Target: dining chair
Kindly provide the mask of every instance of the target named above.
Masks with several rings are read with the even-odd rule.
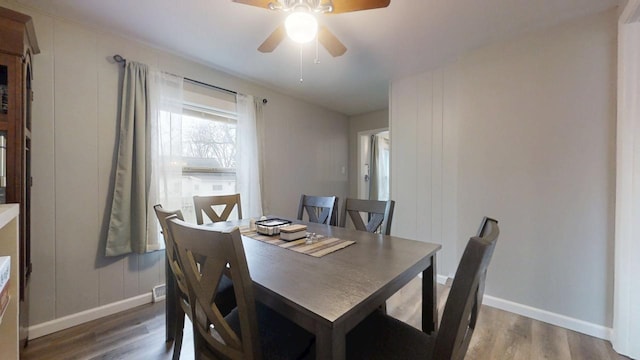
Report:
[[[346,227],[347,219],[347,213],[356,230],[365,231],[373,233],[379,232],[384,235],[390,235],[392,221],[395,201],[391,200],[384,201],[355,199],[347,198],[344,203],[339,226]],[[366,224],[364,223],[363,216],[368,220]]]
[[[238,219],[242,219],[242,212],[240,194],[234,194],[232,195],[202,196],[195,195],[193,198],[197,224],[204,224],[203,213],[213,222],[227,221],[234,208],[237,208]],[[220,213],[215,210],[213,206],[224,206]]]
[[[185,315],[191,316],[187,288],[182,268],[178,259],[175,243],[169,235],[166,219],[170,216],[175,216],[177,219],[184,220],[181,210],[170,211],[163,209],[159,203],[153,207],[161,227],[165,243],[166,267],[165,271],[169,271],[174,275],[166,278],[168,278],[167,284],[166,315],[168,319],[175,319],[175,323],[169,320],[166,325],[168,334],[167,340],[174,340],[173,360],[179,360],[182,344]],[[222,313],[226,314],[230,313],[235,306],[235,297],[231,280],[227,276],[223,276],[218,287],[218,296],[216,300]]]
[[[309,222],[332,225],[337,226],[338,210],[338,197],[334,196],[312,196],[303,194],[301,197],[298,209],[297,220],[303,220],[303,216],[306,211]]]
[[[170,211],[164,210],[160,204],[156,204],[154,209],[162,230],[165,245],[166,263],[167,267],[164,271],[169,271],[173,274],[167,284],[167,294],[168,294],[166,306],[167,318],[175,318],[176,322],[167,321],[167,340],[174,340],[173,360],[179,360],[182,344],[185,313],[190,315],[186,284],[178,261],[174,243],[169,237],[166,224],[166,218],[173,215],[180,219],[184,219],[181,210]]]
[[[487,269],[493,253],[499,233],[498,221],[486,217],[481,226],[482,237],[474,236],[468,241],[460,262],[446,302],[439,330],[434,335],[429,335],[405,323],[379,311],[374,312],[347,334],[347,359],[463,359],[468,348],[481,306]]]
[[[183,266],[188,292],[193,327],[195,359],[207,358],[244,359],[297,359],[307,354],[314,341],[314,336],[267,307],[256,302],[253,291],[254,286],[249,271],[240,232],[237,227],[229,232],[220,232],[204,226],[191,225],[174,216],[167,219],[169,231],[177,246],[178,257]],[[238,307],[226,316],[221,315],[217,302],[213,301],[220,278],[224,272],[230,272]]]
[[[346,227],[347,223],[347,213],[356,230],[374,233],[380,232],[383,235],[390,235],[392,221],[395,201],[391,200],[384,201],[376,200],[353,199],[347,198],[344,203],[339,225],[341,227]],[[378,308],[385,314],[387,310],[386,303]],[[367,224],[364,223],[363,216],[367,219]]]

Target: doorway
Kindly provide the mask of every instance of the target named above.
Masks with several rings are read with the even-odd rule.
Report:
[[[383,200],[389,200],[389,172],[390,144],[389,131],[386,129],[380,129],[364,131],[358,133],[358,198],[362,199]]]

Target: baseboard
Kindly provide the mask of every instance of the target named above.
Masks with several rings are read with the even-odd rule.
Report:
[[[449,278],[449,277],[442,275],[437,275],[436,279],[437,283],[445,285],[446,283]],[[418,274],[418,277],[421,278],[423,277],[422,272]]]
[[[483,304],[540,321],[571,330],[602,339],[611,341],[612,335],[612,329],[607,327],[591,323],[559,314],[539,309],[502,299],[491,296],[485,294],[483,298]]]
[[[613,329],[574,318],[521,304],[484,294],[483,304],[506,311],[567,329],[598,338],[609,341],[612,339]],[[449,277],[441,275],[437,275],[437,282],[445,285]]]
[[[605,340],[611,341],[612,335],[612,329],[607,327],[591,323],[559,314],[539,309],[484,294],[483,304],[489,306],[544,322]],[[141,295],[74,314],[29,327],[29,338],[34,339],[90,321],[94,320],[152,302],[152,294],[150,293]],[[441,284],[445,284],[448,278],[447,276],[437,275],[437,282]]]
[[[142,305],[152,302],[152,295],[150,291],[149,293],[130,298],[102,306],[77,313],[36,325],[30,326],[28,330],[29,334],[29,339],[34,339],[60,331],[65,329],[120,312]]]

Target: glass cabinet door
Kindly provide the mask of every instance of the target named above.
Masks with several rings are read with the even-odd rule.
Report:
[[[17,106],[16,102],[17,87],[21,80],[16,70],[17,57],[0,53],[0,203],[5,203],[9,202],[7,191],[7,187],[13,183],[9,178],[8,170],[12,167],[15,162],[15,150],[8,150],[10,141],[13,131],[16,115],[20,116],[17,112]],[[12,202],[20,202],[15,200]]]
[[[0,53],[0,123],[0,130],[4,130],[6,131],[9,118],[16,109],[16,86],[21,83],[21,79],[15,77],[20,74],[16,71],[16,57]]]
[[[6,115],[8,112],[8,101],[9,97],[8,90],[8,66],[0,64],[0,113]]]

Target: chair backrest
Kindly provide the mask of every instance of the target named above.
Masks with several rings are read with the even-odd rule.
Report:
[[[474,331],[484,292],[484,287],[487,269],[494,251],[499,233],[499,228],[496,220],[484,217],[480,231],[483,237],[473,236],[468,242],[461,259],[446,302],[440,327],[436,338],[434,350],[434,359],[463,359],[468,348],[471,337]]]
[[[231,195],[207,196],[193,196],[197,224],[204,224],[203,213],[213,222],[227,221],[235,206],[237,210],[238,219],[242,219],[242,214],[240,194],[235,194]],[[220,214],[213,208],[215,206],[225,206]]]
[[[219,358],[244,359],[257,359],[261,356],[253,287],[239,230],[235,228],[230,232],[221,232],[202,226],[192,225],[171,216],[168,220],[169,231],[176,244],[179,258],[184,270],[191,307],[194,334],[199,340],[196,344],[207,346],[208,350],[215,353]],[[239,330],[237,333],[223,316],[215,302],[216,293],[221,278],[224,273],[230,273],[233,282],[239,321]]]
[[[182,269],[179,262],[175,244],[168,231],[166,218],[175,215],[179,220],[184,220],[181,210],[173,210],[175,211],[164,210],[160,204],[154,205],[154,210],[162,229],[165,246],[166,255],[170,268],[174,275],[179,290],[186,296],[187,292],[187,288]]]
[[[297,220],[303,220],[303,215],[306,210],[309,222],[332,225],[337,225],[337,217],[338,212],[337,208],[338,204],[338,197],[334,196],[312,196],[303,194],[301,197],[299,206]]]
[[[372,233],[377,232],[379,228],[382,235],[390,235],[391,225],[395,203],[393,200],[384,201],[374,200],[369,200],[353,199],[347,198],[344,204],[343,210],[340,221],[340,226],[345,228],[348,214],[356,230],[371,232]],[[363,219],[363,214],[369,221],[365,224]]]
[[[477,232],[475,236],[478,237],[484,237],[487,233],[487,231],[491,230],[492,226],[492,224],[497,223],[497,220],[485,216],[481,221],[481,222]]]

